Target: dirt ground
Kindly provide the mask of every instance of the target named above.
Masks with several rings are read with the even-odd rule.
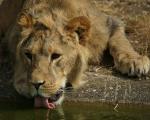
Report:
[[[67,95],[67,100],[72,100],[72,101],[76,100],[83,101],[103,101],[116,102],[120,101],[124,103],[146,103],[150,104],[150,95],[149,97],[150,89],[150,80],[137,81],[137,79],[131,78],[127,78],[118,74],[114,69],[113,71],[113,66],[102,65],[101,67],[99,66],[91,66],[85,75],[85,79],[88,81],[86,85],[82,88],[76,91],[66,93]],[[126,33],[129,40],[133,46],[137,51],[143,55],[148,55],[150,58],[150,0],[93,0],[93,2],[99,10],[106,13],[107,14],[111,15],[116,16],[123,20],[126,25]],[[0,49],[0,57],[1,55],[0,62],[0,98],[8,98],[8,99],[12,98],[16,99],[14,96],[14,90],[9,91],[10,87],[12,89],[11,83],[12,74],[13,74],[11,66],[11,61],[8,61],[7,53],[5,50],[5,53]],[[0,48],[2,49],[2,44],[0,44]],[[149,80],[149,77],[145,78]]]
[[[123,20],[126,25],[126,33],[130,41],[136,50],[140,52],[142,54],[150,56],[150,0],[95,0],[95,5],[96,3],[97,8],[106,13],[114,16],[114,15],[118,17]]]

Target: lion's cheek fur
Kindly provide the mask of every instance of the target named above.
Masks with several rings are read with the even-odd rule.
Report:
[[[74,61],[74,63],[72,67],[71,65],[71,69],[67,77],[68,82],[70,82],[72,84],[73,88],[78,88],[84,84],[85,82],[84,80],[83,82],[82,76],[83,78],[83,74],[87,68],[88,64],[88,61],[90,57],[90,53],[88,49],[80,45],[78,46],[77,47],[77,55]]]
[[[14,86],[16,90],[19,94],[27,97],[30,98],[32,95],[30,91],[31,90],[31,86],[29,85],[25,79],[16,79],[14,82]]]
[[[14,83],[13,84],[15,88],[18,93],[25,96],[29,98],[31,97],[30,91],[31,85],[30,85],[28,80],[27,77],[27,73],[24,65],[22,61],[20,60],[18,55],[17,54],[15,66],[14,78],[12,79],[14,79]]]

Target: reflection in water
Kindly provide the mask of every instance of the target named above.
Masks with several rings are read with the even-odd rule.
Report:
[[[140,106],[132,107],[128,106],[122,107],[119,106],[118,111],[119,112],[117,112],[113,110],[113,106],[108,105],[92,104],[86,104],[74,103],[72,104],[66,104],[62,106],[64,107],[59,106],[58,108],[54,110],[40,109],[34,109],[29,106],[16,105],[0,104],[0,120],[149,120],[150,116],[149,111],[150,111],[150,107],[149,106],[147,107]]]
[[[88,120],[86,119],[85,118],[81,113],[75,114],[72,113],[71,115],[70,112],[68,112],[69,116],[68,114],[66,118],[65,119],[65,114],[64,110],[60,105],[57,109],[53,110],[45,110],[41,112],[41,110],[40,109],[36,109],[34,110],[35,114],[35,120]]]
[[[36,109],[34,110],[35,114],[35,120],[54,120],[52,119],[57,120],[65,120],[65,117],[63,109],[60,105],[57,109],[53,110],[48,110],[50,109],[46,110]]]

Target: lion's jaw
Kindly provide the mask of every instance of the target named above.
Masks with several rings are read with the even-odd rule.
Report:
[[[35,102],[35,104],[34,102],[35,107],[42,107],[51,108],[56,106],[54,105],[61,104],[63,97],[65,86],[67,78],[66,79],[66,74],[62,71],[57,72],[53,70],[54,74],[52,75],[51,71],[49,74],[44,72],[39,68],[35,68],[34,70],[30,69],[29,68],[26,72],[26,76],[21,76],[16,78],[14,84],[17,91],[19,93],[22,95],[29,97],[33,97]],[[48,67],[43,65],[43,67],[48,69]],[[34,71],[32,72],[27,72],[29,71]],[[24,65],[23,67],[25,67]]]

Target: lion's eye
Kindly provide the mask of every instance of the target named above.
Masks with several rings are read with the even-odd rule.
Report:
[[[49,30],[49,28],[43,24],[39,22],[37,22],[34,26],[36,30]]]
[[[54,53],[51,55],[51,60],[53,60],[58,59],[61,55],[62,54]]]
[[[32,54],[29,52],[25,52],[25,55],[27,58],[28,59],[31,61],[32,61]]]

